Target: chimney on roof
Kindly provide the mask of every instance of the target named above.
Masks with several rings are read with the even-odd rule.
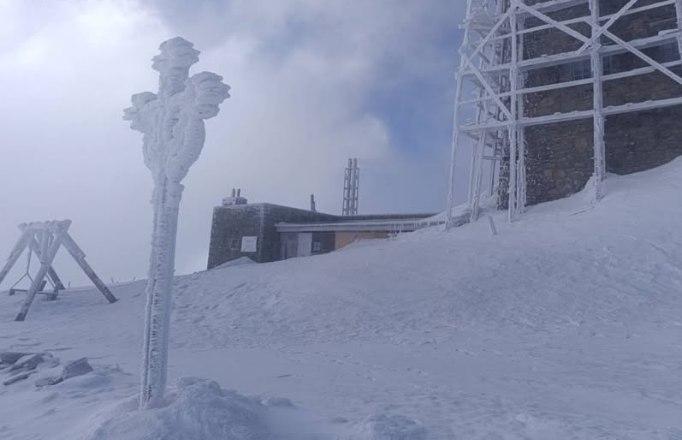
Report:
[[[222,203],[223,206],[227,206],[244,205],[248,204],[248,200],[241,196],[241,188],[237,189],[233,188],[231,191],[231,196],[229,197],[223,198]]]

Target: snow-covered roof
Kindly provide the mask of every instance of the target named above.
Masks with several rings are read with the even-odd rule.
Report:
[[[299,223],[290,223],[284,222],[276,224],[277,231],[280,232],[390,232],[408,232],[427,227],[443,224],[446,220],[434,217],[424,218],[387,218],[375,219],[353,220],[333,222]]]

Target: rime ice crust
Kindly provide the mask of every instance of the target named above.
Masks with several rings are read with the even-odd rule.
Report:
[[[124,119],[131,122],[131,128],[143,134],[143,152],[145,164],[151,171],[154,183],[152,201],[154,212],[154,220],[151,244],[149,279],[146,290],[147,298],[142,380],[141,407],[156,406],[162,400],[166,382],[168,339],[178,215],[183,188],[181,182],[200,155],[205,141],[205,131],[204,120],[218,115],[220,103],[229,97],[229,86],[223,83],[221,76],[208,72],[202,72],[189,77],[189,68],[197,62],[199,53],[189,41],[176,37],[160,44],[161,53],[153,58],[152,68],[159,72],[159,93],[144,92],[131,96],[132,106],[124,110]]]
[[[229,97],[230,87],[222,82],[222,76],[209,72],[202,72],[189,77],[189,68],[198,61],[199,51],[193,49],[193,44],[179,37],[165,41],[160,46],[161,54],[154,57],[152,67],[160,73],[158,94],[147,92],[135,94],[131,97],[132,106],[124,110],[124,120],[131,121],[131,128],[144,134],[144,153],[145,163],[152,172],[155,179],[162,178],[164,166],[169,166],[172,171],[166,176],[179,183],[185,177],[189,169],[199,156],[204,143],[205,131],[203,120],[211,118],[218,114],[220,104]]]

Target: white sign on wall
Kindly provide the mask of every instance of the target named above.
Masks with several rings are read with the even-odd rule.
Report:
[[[253,253],[257,252],[257,237],[255,236],[244,236],[243,238],[242,236],[241,248],[241,252],[246,253]]]

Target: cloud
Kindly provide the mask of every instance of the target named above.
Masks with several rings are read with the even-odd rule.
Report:
[[[446,189],[452,86],[458,7],[445,0],[375,0],[359,2],[300,0],[257,2],[242,0],[90,1],[52,2],[39,6],[18,0],[0,1],[0,26],[11,44],[0,45],[0,82],[11,85],[0,107],[6,125],[0,165],[0,257],[8,253],[15,238],[14,225],[25,220],[73,217],[75,234],[104,278],[124,279],[145,274],[151,213],[148,201],[152,183],[141,161],[141,138],[119,119],[132,93],[156,89],[156,78],[149,61],[162,40],[178,34],[194,42],[202,52],[197,69],[218,72],[232,88],[232,98],[225,102],[218,117],[207,122],[207,140],[203,154],[188,175],[181,213],[177,265],[180,272],[201,269],[206,260],[212,207],[234,187],[241,187],[252,202],[267,201],[305,207],[310,193],[315,193],[321,210],[339,212],[343,166],[347,157],[359,157],[362,170],[361,209],[365,212],[442,210]],[[22,25],[2,27],[10,22]]]

